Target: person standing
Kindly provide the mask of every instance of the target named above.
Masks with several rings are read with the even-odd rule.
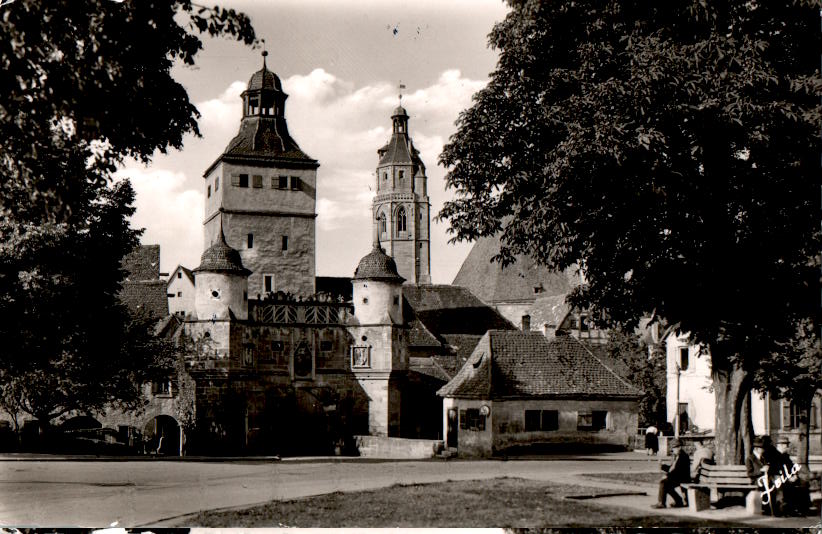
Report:
[[[666,471],[666,475],[660,480],[659,487],[658,502],[651,507],[657,509],[666,508],[666,499],[669,494],[674,501],[672,508],[684,507],[683,499],[676,490],[680,485],[690,480],[690,459],[687,453],[682,450],[681,443],[678,439],[673,439],[670,445],[673,454],[671,466],[662,464],[662,470]]]
[[[645,437],[645,446],[647,455],[657,455],[658,451],[658,429],[654,425],[650,425],[646,430]]]

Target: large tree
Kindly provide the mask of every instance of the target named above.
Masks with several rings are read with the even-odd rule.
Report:
[[[457,132],[445,147],[439,161],[448,168],[447,185],[456,190],[455,200],[446,203],[439,216],[448,220],[456,241],[501,233],[502,246],[498,260],[508,262],[518,253],[526,253],[552,268],[564,269],[578,262],[588,283],[571,294],[573,303],[592,307],[616,324],[632,326],[644,313],[663,318],[710,352],[716,404],[717,457],[723,463],[741,462],[750,441],[749,393],[755,368],[772,352],[774,342],[791,337],[796,320],[818,306],[818,268],[813,260],[820,250],[819,205],[820,44],[819,1],[772,2],[744,1],[710,3],[699,0],[648,1],[632,0],[553,2],[510,0],[511,12],[490,33],[490,45],[499,51],[499,61],[487,87],[475,95],[473,106],[459,115]]]
[[[783,398],[796,406],[799,415],[797,428],[799,436],[797,455],[801,465],[807,470],[809,459],[810,418],[814,415],[812,407],[813,399],[822,389],[822,341],[820,337],[819,323],[810,318],[806,318],[797,324],[795,336],[788,341],[779,343],[777,349],[762,365],[755,375],[755,384],[761,390],[769,392],[773,398]]]
[[[127,181],[113,182],[111,174],[128,157],[148,163],[155,152],[180,147],[187,133],[198,134],[196,110],[183,87],[170,76],[175,63],[191,65],[202,46],[199,34],[230,36],[250,45],[256,41],[248,17],[232,10],[200,7],[188,0],[138,0],[121,2],[108,0],[21,0],[0,3],[0,149],[0,339],[0,383],[6,399],[46,423],[70,410],[95,411],[112,404],[139,407],[139,383],[161,362],[146,318],[131,318],[116,298],[125,274],[120,261],[138,242],[139,232],[128,227],[135,194]]]

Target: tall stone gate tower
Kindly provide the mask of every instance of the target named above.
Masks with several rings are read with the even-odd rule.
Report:
[[[255,299],[269,292],[285,291],[298,295],[312,295],[315,291],[315,253],[316,173],[319,163],[304,153],[289,134],[284,114],[286,95],[276,74],[267,69],[263,51],[263,67],[251,77],[246,91],[242,92],[243,112],[239,132],[213,164],[204,173],[206,198],[204,228],[206,248],[218,239],[221,219],[226,243],[240,252],[243,265],[252,271],[248,281],[249,298]]]
[[[376,175],[376,194],[372,205],[375,243],[379,242],[394,259],[399,273],[410,284],[431,284],[430,265],[429,214],[430,206],[427,191],[427,179],[424,165],[408,134],[408,114],[400,104],[394,111],[392,116],[393,130],[390,142],[378,150],[379,160]]]

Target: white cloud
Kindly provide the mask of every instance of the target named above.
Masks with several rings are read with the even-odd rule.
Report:
[[[141,240],[145,244],[161,244],[161,270],[168,272],[180,263],[190,268],[197,267],[196,262],[203,250],[203,235],[201,222],[204,210],[204,197],[199,191],[185,188],[186,176],[181,172],[175,172],[165,169],[139,167],[135,165],[118,171],[117,178],[129,178],[136,192],[136,212],[131,221],[133,228],[146,228]]]
[[[323,275],[350,276],[360,258],[368,252],[371,240],[370,206],[373,195],[378,150],[391,136],[391,114],[397,103],[396,87],[386,81],[358,87],[322,69],[316,69],[304,75],[295,75],[281,81],[287,94],[286,111],[290,133],[305,152],[319,161],[317,209],[317,274]],[[202,174],[237,132],[242,111],[240,97],[246,82],[234,81],[218,97],[196,104],[202,115],[199,122],[202,138],[188,137],[182,152],[156,157],[152,169],[130,164],[121,174],[131,175],[138,194],[134,225],[147,227],[143,243],[161,243],[161,259],[164,272],[181,263],[194,268],[202,251],[203,184]],[[426,165],[433,215],[438,212],[446,198],[443,179],[444,170],[435,164],[444,144],[455,129],[454,123],[460,111],[471,104],[471,95],[483,87],[485,82],[466,78],[457,70],[446,70],[431,86],[418,88],[403,96],[403,105],[410,114],[409,131]],[[432,223],[432,273],[435,283],[450,283],[467,253],[467,247],[447,247],[446,225]]]

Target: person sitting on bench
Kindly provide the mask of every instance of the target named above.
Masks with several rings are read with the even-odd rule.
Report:
[[[714,452],[710,445],[704,439],[696,442],[696,449],[694,452],[694,456],[691,463],[691,480],[695,482],[699,482],[699,470],[701,465],[706,464],[712,465],[715,463],[714,458]]]
[[[684,483],[689,482],[690,478],[690,460],[688,454],[682,450],[681,443],[678,439],[673,439],[670,445],[673,455],[673,460],[671,465],[661,465],[662,470],[667,472],[665,477],[660,480],[659,487],[658,502],[651,507],[659,509],[666,507],[666,501],[667,495],[671,495],[674,502],[672,506],[676,508],[685,506],[682,497],[677,493],[676,488]]]
[[[790,442],[788,436],[780,436],[776,443],[776,461],[777,477],[780,473],[784,474],[791,473],[789,477],[786,474],[787,481],[782,485],[783,495],[782,507],[779,511],[780,515],[791,515],[804,516],[810,504],[810,498],[807,481],[803,480],[798,474],[799,469],[796,468],[790,457],[789,452]]]
[[[772,487],[774,486],[772,480],[774,475],[778,476],[776,465],[772,465],[776,457],[772,452],[768,454],[767,449],[770,444],[770,440],[758,436],[753,439],[752,448],[752,452],[747,457],[745,462],[747,475],[751,479],[752,483],[757,485],[761,490],[767,484]],[[774,489],[770,494],[767,502],[763,501],[763,505],[769,507],[771,515],[776,515],[777,510],[781,509],[781,502],[783,498],[783,492],[779,489]]]

